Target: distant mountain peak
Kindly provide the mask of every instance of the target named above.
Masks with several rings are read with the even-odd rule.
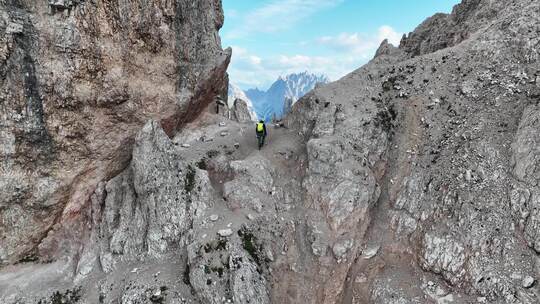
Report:
[[[245,95],[250,99],[253,104],[254,109],[259,118],[268,120],[272,118],[279,119],[288,114],[293,104],[310,91],[318,84],[325,84],[329,82],[329,78],[324,75],[318,75],[305,71],[302,72],[279,76],[275,82],[270,87],[267,91],[262,91],[257,88],[245,91]]]

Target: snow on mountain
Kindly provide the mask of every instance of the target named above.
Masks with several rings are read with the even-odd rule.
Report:
[[[314,88],[316,84],[323,83],[328,83],[329,79],[323,75],[316,75],[305,72],[298,74],[293,74],[289,75],[284,78],[280,78],[286,83],[285,98],[290,99],[293,101],[293,105],[299,99]]]
[[[255,111],[259,117],[268,120],[272,118],[279,119],[286,115],[294,103],[314,88],[319,83],[328,84],[329,80],[326,76],[320,75],[315,75],[304,71],[303,73],[291,74],[284,77],[279,77],[266,92],[258,89],[251,89],[244,92],[252,102]]]
[[[227,102],[230,109],[234,106],[234,101],[237,99],[241,99],[245,101],[246,101],[252,120],[254,121],[258,120],[258,116],[256,112],[255,113],[253,103],[251,100],[241,88],[236,85],[232,83],[229,83],[228,96],[228,100]]]
[[[228,106],[231,107],[234,105],[234,100],[238,98],[242,99],[248,102],[249,103],[250,101],[243,90],[235,84],[229,83],[228,96]]]

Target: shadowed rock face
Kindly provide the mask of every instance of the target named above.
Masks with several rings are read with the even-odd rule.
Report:
[[[226,71],[231,51],[222,51],[218,31],[224,22],[220,1],[66,1],[34,1],[14,0],[0,2],[0,118],[0,160],[0,190],[4,194],[0,200],[0,264],[13,263],[25,258],[51,258],[70,250],[55,239],[68,222],[81,223],[81,210],[88,207],[90,195],[101,181],[108,180],[125,168],[129,161],[134,135],[149,118],[159,120],[168,134],[173,134],[178,127],[193,119],[218,95],[226,94],[227,80]]]

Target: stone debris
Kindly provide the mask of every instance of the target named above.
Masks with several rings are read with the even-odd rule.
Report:
[[[528,276],[524,278],[522,282],[522,287],[527,288],[531,288],[535,283],[535,279],[533,277],[529,276]]]
[[[345,241],[335,243],[333,247],[332,248],[334,255],[337,259],[339,259],[343,258],[346,254],[352,247],[355,241],[351,240],[343,240]]]
[[[357,275],[354,281],[354,282],[358,284],[362,284],[367,283],[368,279],[367,276],[363,273],[361,273]]]
[[[212,137],[206,136],[202,136],[200,139],[200,141],[207,143],[210,142],[214,141],[214,138]]]
[[[12,22],[13,23],[9,23],[6,28],[6,34],[11,34],[11,35],[15,34],[19,34],[23,33],[24,25],[20,23],[16,23]]]
[[[210,215],[210,220],[213,222],[217,221],[219,219],[219,215],[215,214],[211,214],[213,215]]]
[[[233,233],[232,229],[223,229],[218,231],[218,235],[222,237],[228,237],[232,235]]]
[[[380,246],[378,245],[377,245],[368,246],[368,247],[362,251],[362,257],[365,259],[370,259],[374,257],[378,252],[380,248]]]

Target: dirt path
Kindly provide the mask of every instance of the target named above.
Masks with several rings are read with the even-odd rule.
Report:
[[[291,178],[299,184],[303,174],[303,156],[305,147],[299,135],[285,128],[277,128],[268,123],[267,128],[268,135],[264,147],[259,151],[255,130],[255,123],[237,123],[222,116],[206,112],[194,122],[186,126],[173,140],[178,148],[182,158],[193,164],[203,165],[219,155],[226,157],[226,162],[262,158],[268,160],[273,169],[274,187],[278,190],[286,191],[292,183]],[[215,235],[219,229],[230,228],[234,230],[249,222],[249,218],[263,216],[272,216],[279,211],[272,209],[264,210],[260,213],[248,208],[232,207],[223,199],[223,188],[226,183],[234,178],[221,170],[204,167],[208,172],[213,186],[216,191],[215,203],[206,213],[219,215],[219,220],[209,225],[207,229],[198,229],[199,237]],[[279,214],[280,218],[293,219],[295,214]],[[217,162],[224,164],[225,160]]]
[[[243,160],[260,153],[261,155],[273,163],[286,171],[290,171],[291,167],[287,164],[289,160],[293,159],[301,153],[304,145],[298,135],[291,131],[285,128],[276,128],[267,124],[268,135],[266,139],[265,145],[259,152],[255,129],[255,123],[238,123],[221,116],[209,113],[204,113],[198,120],[186,126],[183,131],[174,138],[174,142],[180,147],[187,160],[190,160],[202,157],[209,151],[225,151],[235,160]],[[188,144],[189,148],[182,148],[182,144]],[[222,136],[222,131],[227,134]],[[204,137],[207,141],[202,140]]]

